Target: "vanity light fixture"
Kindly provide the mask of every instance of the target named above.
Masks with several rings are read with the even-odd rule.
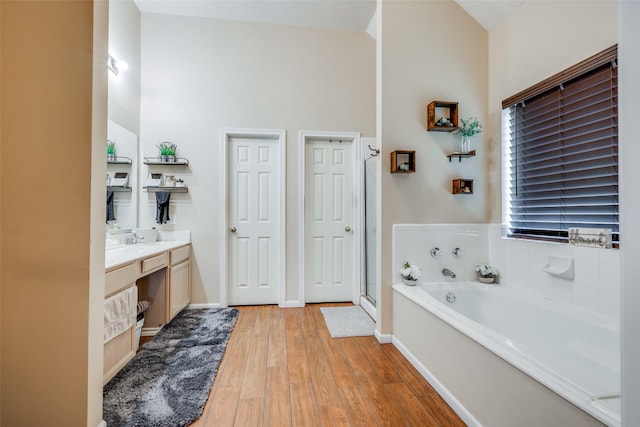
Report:
[[[107,64],[110,71],[113,72],[117,77],[119,74],[119,72],[128,69],[128,65],[127,63],[123,61],[119,61],[110,54],[109,55],[108,60],[108,64]]]

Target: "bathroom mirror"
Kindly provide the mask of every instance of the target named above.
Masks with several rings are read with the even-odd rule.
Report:
[[[115,158],[107,158],[107,173],[106,182],[107,190],[113,192],[113,213],[115,217],[115,223],[122,229],[135,229],[137,225],[137,205],[138,185],[137,162],[138,138],[136,134],[108,119],[107,140],[115,142]],[[126,185],[122,186],[116,176],[122,176],[128,174]]]

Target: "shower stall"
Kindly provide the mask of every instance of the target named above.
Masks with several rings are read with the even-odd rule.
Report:
[[[375,138],[363,138],[363,149],[362,149],[364,165],[363,164],[364,212],[364,223],[365,227],[364,238],[364,282],[364,296],[363,307],[368,303],[372,305],[375,310],[376,303],[376,272],[377,268],[376,261],[377,219],[377,182],[379,155],[380,150],[371,146],[376,142]]]

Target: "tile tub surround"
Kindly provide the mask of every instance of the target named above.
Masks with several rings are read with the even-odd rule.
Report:
[[[452,280],[441,275],[442,268],[448,268],[457,274],[456,280],[475,280],[475,266],[480,263],[491,263],[500,270],[499,286],[509,286],[583,308],[609,317],[620,318],[620,250],[579,247],[565,244],[502,238],[501,224],[394,224],[393,229],[393,283],[400,283],[400,269],[405,260],[422,268],[421,282],[435,282]],[[575,260],[575,279],[571,281],[555,278],[542,271],[547,255],[571,257]],[[440,247],[442,257],[435,259],[429,255],[432,247]],[[456,259],[450,254],[457,246],[464,252],[464,256]]]

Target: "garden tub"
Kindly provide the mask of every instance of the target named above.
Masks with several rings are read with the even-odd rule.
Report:
[[[543,423],[557,425],[576,422],[587,425],[588,418],[593,417],[594,424],[619,425],[618,411],[620,388],[620,330],[619,321],[502,285],[490,285],[477,282],[448,282],[444,283],[424,283],[414,287],[398,284],[394,286],[394,343],[435,380],[452,393],[453,406],[459,405],[470,412],[466,420],[472,424],[505,425],[524,422],[520,417],[532,420],[531,425]],[[566,403],[557,400],[566,400],[579,409],[575,416],[564,414]],[[469,392],[478,386],[476,393]],[[540,384],[530,383],[530,378]],[[513,367],[520,371],[514,374]]]

